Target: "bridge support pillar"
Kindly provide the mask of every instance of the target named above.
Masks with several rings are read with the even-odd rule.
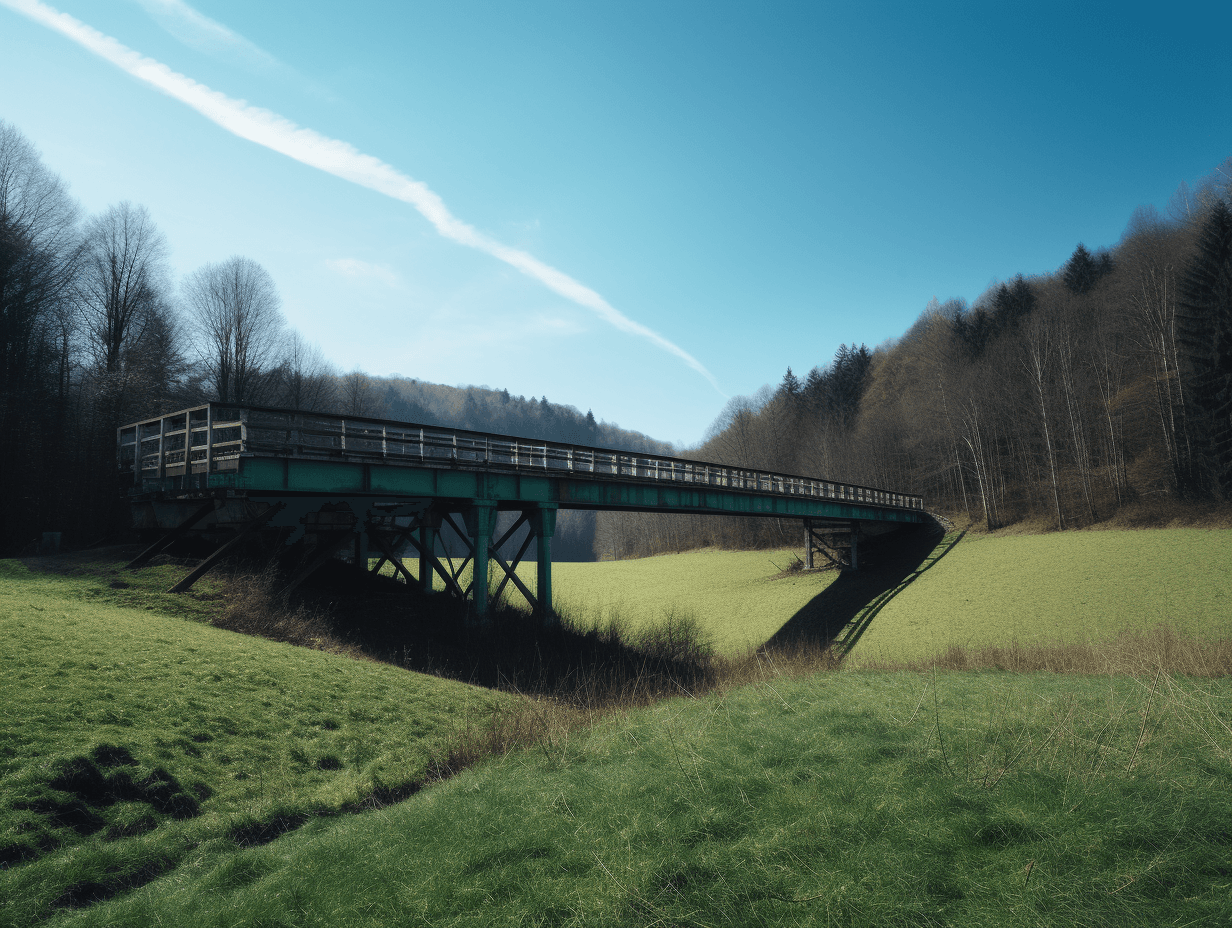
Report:
[[[852,522],[850,528],[850,564],[849,569],[853,571],[858,570],[858,549],[859,527],[858,522]]]
[[[542,505],[535,510],[533,527],[536,535],[537,545],[537,596],[541,622],[554,624],[556,620],[552,602],[552,569],[551,544],[555,529],[557,510],[556,506]]]
[[[496,506],[494,502],[475,500],[464,514],[467,531],[473,540],[474,546],[472,593],[472,600],[476,616],[482,619],[486,617],[488,609],[488,590],[490,546],[495,522]]]
[[[420,539],[419,552],[419,582],[421,590],[426,595],[433,594],[433,575],[434,567],[432,561],[436,546],[436,541],[441,523],[441,515],[431,508],[421,516],[418,530]]]

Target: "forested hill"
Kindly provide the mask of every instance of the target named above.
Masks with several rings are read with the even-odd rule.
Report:
[[[1183,507],[1205,511],[1232,503],[1232,158],[1192,190],[1182,184],[1164,216],[1149,207],[1136,210],[1115,246],[1093,250],[1079,243],[1068,260],[1053,272],[997,282],[970,304],[964,299],[932,300],[905,334],[870,351],[863,345],[842,346],[833,360],[801,378],[789,369],[778,386],[730,402],[702,445],[689,454],[700,459],[809,475],[924,494],[930,508],[982,521],[991,529],[1024,521],[1060,529],[1093,524],[1124,514],[1134,520],[1169,519]],[[730,546],[795,543],[797,528],[762,521],[600,514],[597,547],[620,556],[717,543]]]
[[[495,390],[485,386],[450,386],[394,376],[387,378],[371,378],[368,407],[371,414],[402,421],[459,428],[571,444],[657,454],[673,454],[672,444],[655,440],[641,433],[620,428],[617,424],[596,419],[591,410],[583,414],[574,406],[550,403],[545,396],[538,399],[512,395],[507,389]]]

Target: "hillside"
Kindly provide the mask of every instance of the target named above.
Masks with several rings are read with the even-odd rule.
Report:
[[[670,697],[555,715],[553,700],[532,701],[367,661],[212,629],[231,594],[217,581],[184,598],[160,593],[183,568],[168,564],[133,573],[82,558],[0,563],[0,658],[6,714],[0,725],[0,924],[229,925],[544,924],[1100,924],[1219,923],[1231,888],[1232,648],[1226,606],[1229,533],[1184,530],[1083,533],[1016,538],[920,536],[897,551],[870,548],[868,570],[853,574],[780,572],[786,558],[761,552],[698,552],[649,560],[572,565],[559,582],[602,625],[614,618],[653,639],[656,619],[699,625],[727,654]],[[1166,607],[1174,634],[1132,666],[1105,660],[1097,673],[989,673],[977,646],[1037,633],[1033,653],[1076,652],[1075,637],[1104,640],[1113,659],[1124,631],[1156,625]],[[795,651],[824,612],[834,622],[842,611],[862,633],[846,671],[819,671],[827,662]],[[488,724],[507,727],[480,765],[420,792],[435,756]],[[862,662],[911,659],[930,643],[939,649],[962,643],[980,671],[868,671]],[[769,646],[741,658],[734,633]]]
[[[17,561],[0,562],[0,803],[0,925],[20,925],[51,914],[55,905],[80,905],[147,881],[187,860],[224,856],[239,846],[267,840],[313,814],[327,814],[407,792],[425,777],[429,761],[468,726],[480,725],[511,697],[378,664],[222,631],[201,622],[212,614],[218,593],[205,589],[199,598],[163,596],[169,567],[134,574],[113,569],[93,576],[33,572]]]
[[[391,925],[591,924],[672,925],[1096,925],[1219,924],[1226,915],[1232,865],[1227,853],[1232,816],[1228,755],[1215,753],[1206,737],[1213,719],[1225,718],[1232,690],[1226,680],[1195,686],[1167,677],[1154,689],[1126,679],[849,673],[782,680],[694,700],[678,699],[488,763],[382,812],[318,822],[271,844],[211,860],[84,913],[74,924],[117,926]]]

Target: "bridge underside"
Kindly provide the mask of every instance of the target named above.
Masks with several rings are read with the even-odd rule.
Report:
[[[279,553],[297,552],[288,590],[330,558],[343,553],[365,567],[375,555],[378,571],[387,563],[409,583],[431,593],[435,577],[453,595],[470,602],[480,617],[487,612],[489,567],[494,561],[504,574],[495,596],[511,582],[543,617],[552,616],[551,549],[558,509],[753,516],[802,520],[805,530],[807,566],[813,566],[815,553],[841,567],[856,568],[858,536],[925,520],[922,497],[883,490],[679,459],[337,415],[211,403],[118,428],[117,463],[130,477],[134,525],[162,536],[129,566],[139,566],[189,532],[214,540],[215,551],[174,588],[181,592],[241,544],[260,543]],[[461,567],[437,558],[441,531],[448,525],[468,549]],[[533,593],[516,573],[533,543],[537,568],[536,589]],[[496,538],[499,512],[517,512],[513,525]],[[417,577],[403,563],[403,555],[413,551],[420,558]],[[521,541],[508,563],[501,553],[522,528]],[[479,581],[464,586],[466,566]]]
[[[143,479],[140,491],[131,498],[137,527],[163,530],[164,536],[133,563],[138,567],[185,532],[213,534],[221,546],[174,589],[184,591],[251,533],[279,533],[284,542],[299,540],[306,553],[290,582],[291,589],[328,558],[344,552],[360,566],[376,556],[378,571],[388,562],[407,583],[431,594],[436,576],[450,594],[471,602],[478,617],[488,612],[489,591],[487,583],[464,583],[465,567],[472,566],[471,577],[487,577],[494,562],[503,573],[495,597],[511,582],[542,617],[552,616],[551,545],[558,508],[794,518],[805,524],[806,566],[815,567],[815,552],[837,566],[856,568],[856,538],[861,533],[924,520],[923,512],[831,499],[779,496],[720,486],[652,485],[629,479],[582,477],[283,458],[243,457],[234,470]],[[437,558],[438,537],[447,524],[469,549],[460,567]],[[533,593],[516,573],[532,542],[537,570],[536,589]],[[499,550],[525,525],[528,529],[516,554],[507,562]],[[497,512],[518,512],[513,528],[494,538]],[[404,567],[400,551],[418,554],[417,577]]]

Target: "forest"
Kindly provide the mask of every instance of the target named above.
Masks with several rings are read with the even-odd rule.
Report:
[[[1129,511],[1148,521],[1232,501],[1232,157],[1193,187],[1182,183],[1162,216],[1153,206],[1136,209],[1117,245],[1094,251],[1079,243],[1068,260],[1053,273],[996,282],[969,305],[964,299],[932,300],[905,334],[870,351],[865,344],[842,345],[829,363],[812,369],[802,380],[789,367],[778,386],[730,401],[698,447],[685,457],[924,494],[928,509],[996,529],[1024,521],[1058,530],[1095,524]],[[600,513],[595,546],[601,556],[624,557],[706,546],[745,547],[798,544],[798,525],[768,520]]]
[[[210,400],[362,415],[688,458],[920,493],[934,511],[979,521],[991,529],[1030,519],[1059,530],[1100,522],[1129,507],[1222,504],[1232,495],[1232,158],[1191,188],[1182,184],[1163,215],[1148,206],[1135,211],[1116,246],[1092,250],[1081,244],[1056,272],[998,282],[973,301],[932,299],[906,334],[871,349],[853,342],[800,378],[789,368],[778,385],[729,401],[698,447],[682,451],[569,406],[483,387],[454,387],[338,369],[285,322],[275,282],[259,264],[241,255],[203,266],[175,282],[168,267],[168,243],[145,208],[125,201],[87,217],[19,129],[0,120],[0,425],[4,439],[0,468],[7,504],[0,509],[0,555],[31,553],[44,531],[61,532],[66,547],[82,547],[124,539],[127,514],[115,467],[115,429],[122,424]],[[741,547],[797,544],[798,525],[774,520],[611,513],[567,513],[558,525],[557,554],[563,558],[616,558],[707,546]]]

